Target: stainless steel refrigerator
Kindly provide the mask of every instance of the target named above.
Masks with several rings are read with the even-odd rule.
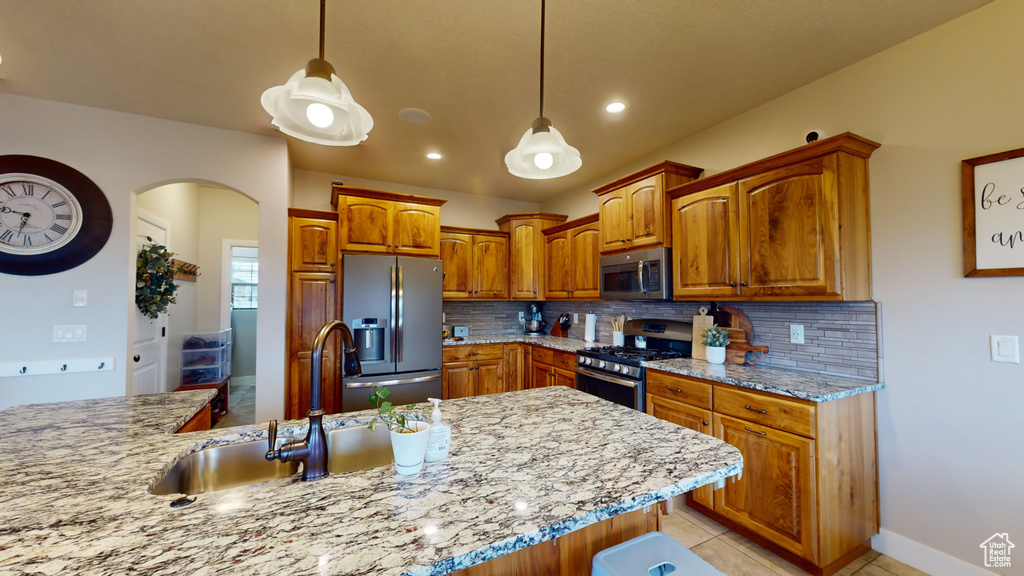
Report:
[[[342,379],[341,410],[347,412],[373,408],[368,399],[375,383],[385,386],[392,392],[387,399],[397,405],[425,401],[429,397],[440,398],[442,393],[441,375],[442,361],[442,261],[415,257],[364,255],[343,255],[343,282],[342,319],[351,327],[363,374],[359,377]]]

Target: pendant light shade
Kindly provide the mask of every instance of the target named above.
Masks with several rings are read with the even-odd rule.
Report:
[[[583,165],[579,150],[567,144],[561,133],[552,126],[550,120],[543,115],[544,77],[545,4],[545,0],[541,0],[542,7],[540,61],[540,114],[523,136],[516,147],[505,155],[505,162],[508,170],[514,176],[530,179],[547,179],[561,177],[577,170]]]
[[[510,173],[518,177],[530,179],[544,179],[560,177],[572,173],[581,167],[582,161],[578,150],[567,144],[563,136],[551,124],[547,118],[539,117],[522,137],[517,147],[507,153],[505,157],[506,166]]]
[[[310,60],[304,69],[297,71],[284,85],[272,87],[264,92],[261,98],[261,104],[272,117],[272,122],[283,133],[308,142],[332,146],[349,146],[356,145],[365,140],[373,126],[373,120],[367,111],[355,101],[345,84],[338,78],[332,65],[324,59],[325,0],[321,0],[320,27],[320,57]]]

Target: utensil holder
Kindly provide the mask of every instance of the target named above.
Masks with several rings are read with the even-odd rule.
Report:
[[[613,346],[624,346],[624,331],[612,331],[612,342]]]

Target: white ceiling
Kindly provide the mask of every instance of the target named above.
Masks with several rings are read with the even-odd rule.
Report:
[[[572,175],[549,181],[522,180],[507,173],[502,160],[539,113],[540,0],[376,0],[328,0],[325,57],[376,122],[367,141],[356,147],[325,147],[288,139],[292,165],[299,169],[537,202],[605,175],[609,171],[986,4],[986,0],[550,0],[547,5],[545,114],[582,155],[584,167]],[[279,136],[259,102],[264,89],[283,83],[318,52],[319,1],[309,0],[0,0],[0,91],[228,129]],[[428,124],[408,124],[397,116],[403,107],[421,107],[433,116]],[[605,103],[623,98],[630,107],[618,117],[604,111]],[[439,162],[424,158],[430,150],[445,154]]]

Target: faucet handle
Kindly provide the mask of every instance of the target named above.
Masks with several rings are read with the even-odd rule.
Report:
[[[268,451],[265,456],[266,460],[272,461],[278,458],[278,451],[274,448],[276,447],[277,431],[278,425],[277,420],[270,420],[268,427]]]

